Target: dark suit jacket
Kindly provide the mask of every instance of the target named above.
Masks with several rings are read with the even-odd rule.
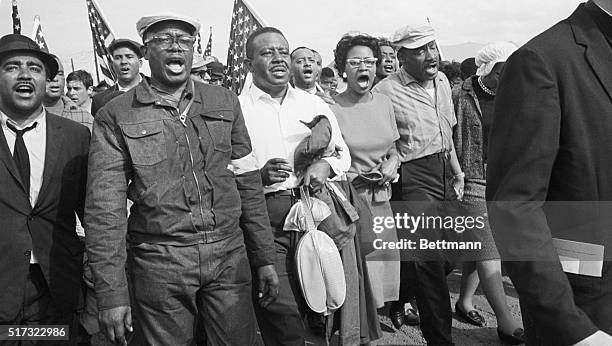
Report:
[[[114,98],[124,93],[118,90],[118,85],[116,84],[108,89],[93,96],[92,101],[91,114],[95,117],[96,113],[107,103]]]
[[[590,2],[579,6],[573,14],[529,42],[510,57],[505,66],[497,93],[494,118],[489,138],[487,198],[492,201],[489,212],[492,229],[507,270],[519,294],[525,318],[534,322],[535,328],[527,330],[528,338],[538,337],[541,343],[553,345],[567,345],[575,343],[600,329],[612,334],[612,267],[610,262],[604,263],[602,278],[563,273],[551,237],[605,245],[608,260],[612,252],[612,207],[612,59],[612,46],[610,36],[610,17]]]
[[[33,249],[49,287],[52,299],[60,311],[71,311],[77,308],[82,278],[82,272],[84,244],[75,233],[75,212],[82,218],[83,214],[86,182],[87,159],[90,134],[85,126],[53,114],[47,113],[46,150],[42,186],[35,206],[32,208],[6,141],[4,132],[0,130],[0,292],[0,324],[14,321],[23,304],[24,285],[29,271],[29,257],[26,253],[29,249]]]

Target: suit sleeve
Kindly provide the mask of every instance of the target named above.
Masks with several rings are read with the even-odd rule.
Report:
[[[107,109],[100,111],[94,121],[88,166],[88,178],[85,207],[86,248],[90,267],[93,274],[98,308],[102,310],[120,306],[129,306],[129,295],[125,272],[126,252],[127,217],[127,186],[131,173],[126,148],[118,128],[110,118]]]
[[[80,169],[81,175],[80,179],[79,192],[76,212],[78,219],[82,223],[84,219],[84,211],[86,191],[87,176],[88,158],[90,140],[91,136],[89,131],[90,130],[83,126],[80,130],[81,130],[81,140],[80,147],[81,145],[80,165]]]
[[[456,153],[457,157],[460,162],[463,154],[463,135],[462,131],[464,118],[463,117],[463,110],[459,108],[463,105],[460,92],[453,92],[452,97],[455,114],[457,121],[457,125],[453,129],[453,140]]]
[[[250,139],[238,99],[234,96],[234,121],[231,136],[232,148],[231,163],[234,168],[236,183],[241,198],[242,212],[240,219],[240,224],[244,234],[245,244],[250,263],[253,268],[273,264],[275,254],[272,230],[269,221],[258,162],[253,152]]]
[[[551,338],[550,344],[560,345],[573,344],[594,333],[597,329],[587,315],[575,305],[571,285],[561,267],[557,253],[553,246],[551,234],[543,208],[554,163],[559,150],[561,122],[560,90],[552,72],[544,59],[536,52],[528,48],[520,48],[506,63],[497,93],[488,154],[487,199],[491,201],[489,210],[490,222],[496,243],[508,272],[519,294],[521,302],[539,333]]]

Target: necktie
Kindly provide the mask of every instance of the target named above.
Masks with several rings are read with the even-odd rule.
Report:
[[[30,165],[29,156],[27,148],[23,139],[23,134],[33,129],[37,126],[37,122],[35,122],[30,126],[22,130],[18,130],[15,126],[8,122],[7,123],[7,127],[15,133],[16,137],[13,154],[13,158],[19,171],[20,175],[26,191],[29,196],[30,190]]]

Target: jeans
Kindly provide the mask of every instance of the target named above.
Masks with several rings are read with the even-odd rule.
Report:
[[[129,253],[129,271],[134,292],[134,311],[141,327],[144,340],[136,344],[155,345],[194,345],[197,335],[205,335],[207,345],[254,345],[257,341],[256,326],[251,299],[251,274],[242,234],[237,232],[236,235],[218,242],[184,246],[161,245],[142,243],[132,247]]]

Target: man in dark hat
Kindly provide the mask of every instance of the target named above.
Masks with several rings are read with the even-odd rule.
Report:
[[[143,56],[141,50],[142,45],[130,39],[115,39],[110,44],[108,48],[113,58],[111,66],[118,80],[115,85],[93,96],[91,112],[94,117],[98,111],[108,102],[117,96],[134,87],[142,81],[142,77],[140,73],[140,68],[142,68],[142,60]]]
[[[83,245],[75,232],[76,214],[82,218],[85,193],[89,132],[85,126],[46,111],[42,104],[46,91],[47,80],[53,79],[58,70],[58,62],[50,55],[42,51],[36,43],[26,36],[11,34],[0,38],[0,216],[2,224],[0,235],[0,288],[0,325],[46,325],[69,326],[64,330],[70,341],[57,341],[57,344],[73,344],[76,336],[76,317],[81,285]],[[5,341],[3,345],[17,345],[20,341]]]
[[[207,71],[210,77],[209,84],[214,85],[222,85],[223,79],[225,75],[224,69],[225,71],[224,65],[220,62],[216,61],[212,61],[206,65],[207,67]]]
[[[259,303],[266,307],[278,294],[278,278],[274,269],[274,246],[258,166],[237,97],[227,89],[191,81],[190,75],[195,37],[200,25],[195,21],[179,16],[165,15],[142,18],[136,25],[145,45],[143,52],[151,68],[151,78],[146,78],[137,86],[111,101],[97,113],[94,125],[89,168],[85,223],[88,255],[93,276],[102,329],[112,341],[124,343],[126,330],[132,330],[131,313],[135,311],[144,340],[138,344],[157,345],[191,345],[203,330],[210,345],[253,345],[257,339],[252,297],[251,266],[254,272]],[[134,302],[131,310],[125,270],[126,256],[126,235],[130,250],[127,262]],[[126,206],[128,197],[133,203],[128,221]]]

